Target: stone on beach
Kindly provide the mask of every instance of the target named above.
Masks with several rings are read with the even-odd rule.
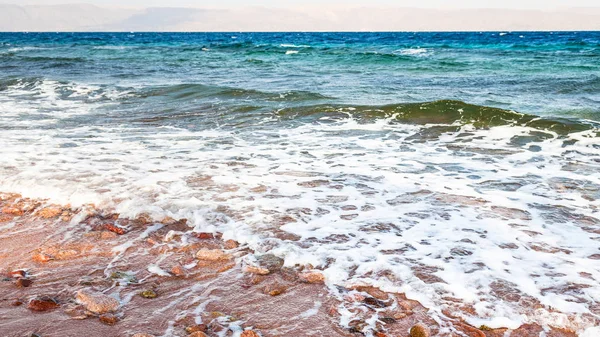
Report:
[[[158,296],[156,292],[153,290],[145,290],[139,293],[140,296],[147,299],[152,299],[157,297]]]
[[[325,279],[324,275],[319,271],[315,270],[308,270],[310,271],[305,271],[300,273],[299,276],[302,281],[310,283],[323,283]]]
[[[208,327],[204,324],[196,324],[198,325],[194,325],[186,327],[185,330],[188,334],[191,334],[195,332],[205,332],[207,328]]]
[[[133,337],[153,337],[155,336],[150,334],[144,333],[137,333],[132,336]]]
[[[220,249],[200,249],[196,254],[196,258],[200,260],[213,261],[225,260],[229,260],[233,257],[222,250]]]
[[[54,260],[54,257],[48,254],[41,253],[37,253],[32,256],[32,260],[36,262],[43,263],[50,262],[48,261]]]
[[[8,273],[8,277],[13,278],[21,278],[26,277],[26,271],[24,270],[14,270]]]
[[[15,283],[17,287],[24,288],[22,287],[27,287],[31,286],[33,282],[31,279],[25,278],[18,278]]]
[[[279,271],[282,267],[284,263],[284,260],[272,254],[265,254],[260,256],[256,257],[256,261],[248,262],[244,268],[244,271],[247,272],[261,275],[265,275],[273,273]]]
[[[428,328],[424,325],[420,323],[419,323],[415,325],[410,329],[410,337],[429,337],[430,333],[429,328]]]
[[[112,314],[104,314],[99,316],[99,320],[103,323],[110,326],[114,325],[119,321],[118,317]]]
[[[197,331],[192,333],[191,334],[187,336],[189,337],[207,337],[209,336],[204,333],[205,332],[199,331]]]
[[[93,293],[87,290],[81,290],[77,292],[76,297],[77,301],[85,306],[88,311],[98,314],[102,314],[111,312],[115,312],[119,306],[119,301],[114,298],[104,294],[98,293]]]
[[[240,337],[260,337],[260,335],[252,330],[247,330],[241,333]]]
[[[59,306],[57,300],[51,297],[45,296],[41,296],[43,297],[38,297],[31,300],[30,301],[27,308],[33,311],[46,311],[58,308]]]
[[[237,241],[229,239],[224,242],[224,248],[228,250],[234,249],[238,247],[239,245],[239,243]]]
[[[42,209],[37,212],[37,215],[45,219],[53,218],[58,216],[62,214],[63,212],[62,208],[54,207],[50,206]]]

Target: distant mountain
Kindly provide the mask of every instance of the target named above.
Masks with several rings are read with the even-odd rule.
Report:
[[[292,9],[253,7],[234,9],[164,8],[129,9],[107,8],[81,4],[73,5],[35,6],[4,5],[0,4],[0,31],[217,31],[454,31],[458,30],[477,31],[492,30],[496,31],[511,30],[600,30],[600,8],[568,9],[557,11],[486,9],[445,10],[406,8],[330,8]]]

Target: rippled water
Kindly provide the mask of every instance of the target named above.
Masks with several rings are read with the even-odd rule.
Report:
[[[473,324],[515,328],[529,322],[569,328],[592,336],[600,320],[600,215],[600,33],[588,32],[539,33],[169,34],[0,34],[0,190],[75,205],[90,203],[133,217],[145,211],[158,219],[167,216],[187,218],[195,231],[220,231],[260,252],[269,251],[284,257],[287,265],[308,264],[323,269],[333,293],[336,285],[373,284],[388,290],[406,292],[443,320],[445,309]]]

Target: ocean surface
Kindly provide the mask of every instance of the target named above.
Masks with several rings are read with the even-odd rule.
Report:
[[[75,206],[87,204],[133,217],[146,212],[158,220],[166,216],[189,219],[190,231],[223,231],[225,239],[235,239],[260,252],[270,252],[285,258],[286,265],[311,265],[324,271],[333,296],[343,286],[370,284],[420,300],[442,324],[449,311],[476,326],[515,328],[526,322],[568,328],[588,337],[600,335],[600,94],[600,32],[493,32],[479,33],[0,33],[0,190]],[[341,323],[347,325],[353,314],[349,306]],[[374,323],[363,330],[370,337]]]

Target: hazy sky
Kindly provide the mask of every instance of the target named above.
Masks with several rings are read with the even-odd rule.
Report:
[[[20,5],[35,4],[43,5],[73,3],[87,3],[105,6],[146,7],[158,6],[163,7],[238,7],[258,5],[273,7],[298,7],[308,5],[347,5],[358,6],[362,5],[371,7],[381,5],[379,6],[442,8],[506,8],[523,9],[527,8],[544,9],[567,7],[600,7],[600,1],[596,0],[222,0],[216,1],[204,0],[0,0],[0,4],[16,4]]]

